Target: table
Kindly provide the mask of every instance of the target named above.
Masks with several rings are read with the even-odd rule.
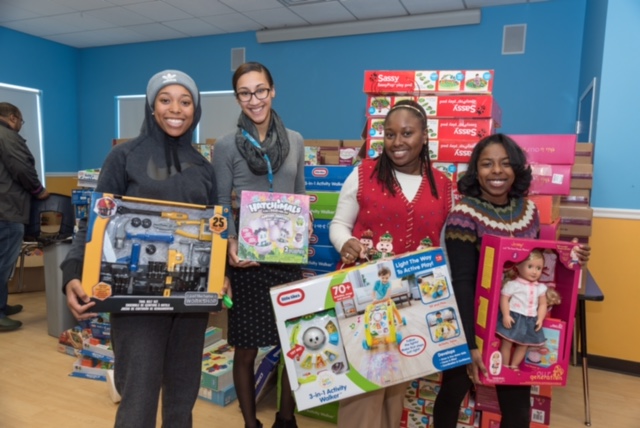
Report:
[[[582,286],[579,291],[578,298],[578,323],[580,342],[580,348],[582,356],[583,387],[585,408],[585,426],[591,426],[590,406],[589,395],[588,362],[587,341],[586,312],[586,301],[604,301],[604,295],[588,269],[584,269],[583,273],[584,277],[582,282]]]

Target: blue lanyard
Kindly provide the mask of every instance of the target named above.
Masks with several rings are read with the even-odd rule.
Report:
[[[243,129],[242,132],[243,136],[249,141],[257,148],[258,148],[264,159],[267,165],[268,171],[269,191],[273,193],[273,174],[272,167],[268,153],[264,152],[262,147],[247,131]]]

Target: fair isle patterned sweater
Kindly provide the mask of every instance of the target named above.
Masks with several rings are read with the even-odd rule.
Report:
[[[451,270],[454,293],[459,307],[461,319],[467,340],[470,349],[476,349],[474,321],[474,303],[476,284],[482,239],[484,235],[510,236],[533,239],[537,238],[539,231],[539,216],[536,206],[532,201],[522,198],[512,199],[509,204],[503,206],[495,205],[482,199],[473,197],[464,197],[451,211],[448,217],[445,228],[445,242]]]

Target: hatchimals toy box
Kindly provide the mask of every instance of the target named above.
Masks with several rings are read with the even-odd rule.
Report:
[[[100,312],[127,312],[150,313],[185,312],[209,312],[221,309],[219,297],[224,283],[227,247],[227,231],[229,208],[221,206],[208,206],[120,196],[105,193],[93,192],[91,199],[82,281],[85,292],[97,304],[91,309]]]
[[[275,312],[277,326],[287,371],[298,409],[302,410],[403,382],[470,362],[470,355],[462,327],[444,253],[441,248],[428,248],[423,250],[348,268],[276,287],[271,290],[271,297]],[[414,286],[420,290],[420,298],[414,301],[410,292]]]
[[[482,353],[482,358],[489,375],[480,377],[484,384],[537,385],[566,385],[573,329],[581,271],[574,249],[576,244],[570,242],[537,240],[501,237],[485,235],[482,241],[478,280],[476,291],[476,341]],[[501,353],[502,338],[496,334],[501,295],[505,274],[527,258],[533,250],[538,250],[542,253],[544,267],[539,282],[555,290],[560,297],[561,302],[549,307],[547,316],[542,325],[545,341],[541,346],[529,346],[522,362],[514,369]],[[550,301],[549,294],[545,294]]]
[[[306,264],[308,259],[309,229],[309,195],[268,192],[242,191],[241,197],[238,233],[238,255],[241,260],[248,260],[260,262],[268,262],[298,264]]]

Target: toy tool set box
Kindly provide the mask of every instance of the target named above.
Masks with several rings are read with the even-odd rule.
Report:
[[[267,263],[272,262],[277,263],[306,264],[308,259],[309,229],[309,195],[268,192],[242,191],[241,197],[238,233],[238,255],[240,259]]]
[[[227,231],[229,208],[221,206],[207,206],[119,196],[103,193],[92,193],[82,280],[85,292],[97,303],[93,310],[107,312],[207,312],[221,309],[219,296],[223,288],[227,248]]]
[[[387,259],[383,259],[272,288],[271,296],[287,372],[298,408],[302,410],[403,382],[470,362],[470,356],[459,315],[443,250],[439,248],[430,248]],[[411,288],[419,289],[419,298],[412,300]]]
[[[476,290],[476,341],[482,353],[483,361],[488,370],[487,377],[481,374],[480,378],[486,384],[536,385],[566,385],[578,290],[580,285],[581,269],[575,254],[575,244],[570,242],[510,238],[485,235],[482,242],[480,262],[480,268]],[[515,369],[507,367],[508,363],[504,362],[500,353],[501,337],[496,335],[502,285],[505,273],[527,258],[532,250],[539,250],[545,259],[541,278],[537,281],[555,290],[560,297],[560,302],[548,308],[542,327],[546,341],[542,346],[530,346],[522,363]]]

